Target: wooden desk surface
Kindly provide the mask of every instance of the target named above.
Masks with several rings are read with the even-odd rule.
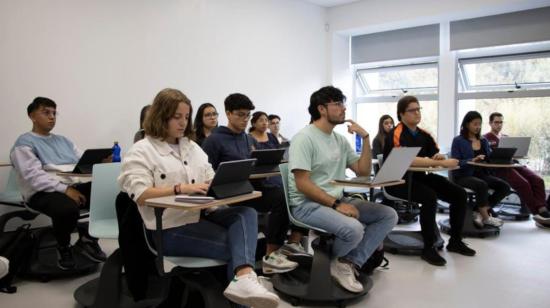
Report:
[[[408,171],[417,172],[432,172],[449,171],[459,169],[458,165],[457,167],[453,167],[449,168],[445,167],[410,167],[409,166]]]
[[[330,182],[330,184],[339,186],[354,187],[369,188],[382,187],[393,186],[403,184],[405,183],[405,180],[401,180],[382,183],[374,184],[370,183],[348,182],[342,182],[334,180]]]
[[[92,177],[92,176],[91,172],[90,174],[70,173],[66,172],[57,172],[56,175],[60,176],[77,177],[81,177],[85,178]]]
[[[274,176],[278,176],[282,174],[279,172],[271,172],[269,173],[263,173],[251,174],[249,178],[250,179],[261,179],[270,177]]]
[[[208,203],[199,204],[180,202],[175,201],[176,196],[172,195],[163,197],[147,199],[144,204],[149,207],[164,208],[182,209],[189,210],[199,210],[222,205],[227,205],[244,201],[261,197],[262,193],[259,191],[254,191],[250,193],[229,198],[214,200]]]
[[[469,165],[475,166],[479,167],[492,168],[514,168],[523,167],[523,165],[515,163],[513,164],[495,164],[479,162],[470,162],[472,161],[466,163]]]

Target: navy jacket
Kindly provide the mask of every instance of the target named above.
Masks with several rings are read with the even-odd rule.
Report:
[[[255,139],[244,132],[239,133],[235,133],[225,126],[219,126],[213,130],[211,134],[203,141],[202,148],[208,157],[213,169],[217,169],[218,165],[222,162],[236,160],[240,160],[250,158],[251,151],[257,147],[257,143]]]
[[[452,171],[455,178],[459,177],[470,176],[474,175],[474,167],[467,164],[467,162],[472,160],[474,157],[474,151],[472,147],[471,141],[465,138],[461,135],[454,137],[452,144],[451,151],[451,157],[459,160],[460,169]],[[487,139],[481,136],[481,149],[487,157],[491,152]]]

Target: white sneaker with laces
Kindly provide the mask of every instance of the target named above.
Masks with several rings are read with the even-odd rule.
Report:
[[[495,227],[500,227],[503,225],[503,221],[501,219],[490,216],[488,218],[483,220],[483,224]]]
[[[263,257],[262,264],[262,269],[265,274],[282,273],[288,272],[293,270],[298,267],[298,263],[288,260],[287,256],[282,253],[280,249],[279,249]]]
[[[293,256],[304,256],[311,257],[311,254],[307,253],[305,249],[301,244],[302,243],[288,243],[288,242],[282,246],[281,249],[282,253],[288,256],[292,255]]]
[[[226,298],[235,303],[246,306],[253,307],[261,307],[272,308],[277,307],[280,301],[279,297],[275,294],[269,291],[259,283],[257,274],[252,271],[251,273],[233,278],[233,279],[223,293]]]
[[[359,293],[364,290],[363,286],[356,278],[356,271],[353,265],[348,263],[342,262],[337,259],[331,261],[330,267],[331,275],[340,285],[340,286],[349,291],[355,293]]]
[[[475,226],[479,228],[483,228],[484,225],[482,217],[480,213],[476,211],[474,211],[473,214],[473,221]]]

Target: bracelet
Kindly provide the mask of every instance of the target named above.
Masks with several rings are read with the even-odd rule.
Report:
[[[336,210],[339,205],[340,205],[341,201],[340,199],[336,199],[333,203],[331,207],[332,207],[332,209]]]
[[[175,184],[173,188],[174,192],[174,195],[178,195],[182,193],[181,192],[180,184]]]

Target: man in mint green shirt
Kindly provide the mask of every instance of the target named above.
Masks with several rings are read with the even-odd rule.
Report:
[[[350,168],[359,176],[371,175],[371,153],[369,135],[364,129],[352,120],[345,120],[345,97],[339,89],[328,85],[315,92],[311,96],[308,110],[311,116],[312,123],[300,131],[292,140],[289,152],[289,193],[291,209],[295,218],[300,221],[325,230],[335,235],[335,239],[332,253],[334,258],[331,262],[331,275],[342,287],[351,292],[361,293],[364,288],[355,275],[356,269],[362,267],[397,222],[397,214],[392,208],[358,199],[343,197],[343,187],[330,184],[331,180],[344,178],[346,168]],[[335,126],[349,122],[348,132],[360,135],[363,140],[363,147],[360,156],[355,153],[345,137],[333,131]]]

